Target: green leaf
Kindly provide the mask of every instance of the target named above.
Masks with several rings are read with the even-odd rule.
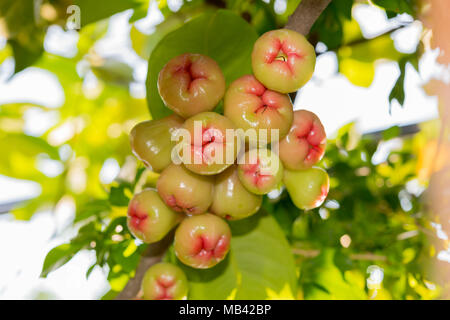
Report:
[[[90,23],[107,18],[117,13],[140,6],[142,2],[138,0],[98,0],[94,1],[90,0],[75,0],[74,4],[80,6],[81,20],[81,25],[82,27]]]
[[[266,213],[261,212],[251,217],[243,220],[230,223],[232,234],[231,249],[227,258],[216,266],[206,270],[198,270],[187,267],[177,262],[185,271],[190,283],[189,299],[224,299],[228,298],[241,299],[294,298],[296,290],[296,276],[295,265],[290,246],[280,228],[272,216]]]
[[[310,33],[316,35],[318,39],[316,40],[323,42],[330,49],[338,48],[341,44],[343,39],[343,23],[347,20],[351,20],[351,11],[353,3],[353,0],[341,0],[339,1],[332,1],[318,18],[311,29]]]
[[[392,12],[397,14],[406,13],[412,15],[414,15],[413,1],[411,0],[373,0],[373,3],[379,6],[384,8],[387,12]]]
[[[403,106],[405,98],[404,85],[405,78],[406,74],[406,61],[407,60],[403,59],[399,62],[400,74],[395,84],[390,93],[389,98],[390,105],[389,110],[391,113],[392,101],[396,99],[398,103],[402,106]]]
[[[109,196],[109,200],[112,206],[128,206],[129,200],[130,200],[125,194],[125,186],[121,185],[117,187],[111,187]]]
[[[133,25],[130,32],[130,37],[132,44],[132,46],[136,53],[143,59],[148,60],[153,50],[158,43],[162,39],[170,32],[174,31],[185,23],[185,21],[181,15],[175,14],[169,17],[161,23],[157,25],[154,32],[148,35],[141,32]]]
[[[401,130],[400,130],[399,126],[394,126],[385,130],[382,134],[383,140],[387,141],[388,140],[392,139],[398,136],[399,135]]]
[[[363,288],[348,282],[338,267],[334,263],[336,254],[334,249],[324,249],[320,255],[308,261],[304,262],[301,272],[305,299],[366,299],[367,297]]]
[[[257,34],[253,28],[244,20],[232,12],[225,10],[219,10],[213,13],[206,13],[190,21],[180,28],[166,35],[158,44],[153,51],[149,60],[149,65],[147,81],[147,100],[150,112],[153,119],[159,119],[171,113],[169,109],[165,107],[159,95],[157,88],[157,80],[158,74],[164,65],[172,58],[176,56],[187,52],[204,54],[211,57],[219,64],[224,74],[227,84],[239,77],[245,74],[251,73],[251,53],[253,45],[257,38]]]
[[[40,277],[46,277],[50,272],[55,270],[59,268],[68,262],[82,247],[67,243],[58,246],[49,251],[45,259],[43,267],[41,273]]]

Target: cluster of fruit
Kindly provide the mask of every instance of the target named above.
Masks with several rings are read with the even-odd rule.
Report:
[[[251,216],[260,209],[263,195],[280,188],[284,184],[294,204],[301,209],[311,209],[320,205],[328,194],[329,179],[325,170],[314,166],[322,157],[325,151],[326,135],[320,120],[314,113],[304,110],[295,111],[288,93],[296,91],[311,78],[315,64],[315,52],[313,46],[300,34],[285,28],[264,33],[255,43],[252,54],[253,75],[246,75],[234,81],[227,89],[222,71],[214,60],[201,54],[186,53],[171,59],[160,72],[158,78],[158,91],[165,105],[175,113],[159,120],[146,121],[135,125],[130,135],[133,152],[146,166],[159,173],[156,190],[146,189],[134,196],[129,205],[128,214],[128,226],[133,235],[147,243],[159,241],[175,226],[174,252],[182,263],[194,268],[210,268],[224,259],[230,248],[231,232],[226,220],[237,220]],[[186,293],[185,277],[177,266],[162,264],[149,269],[143,283],[144,299],[178,298]],[[223,115],[212,111],[223,98]]]

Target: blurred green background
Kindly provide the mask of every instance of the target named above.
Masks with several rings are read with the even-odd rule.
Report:
[[[184,52],[205,53],[216,59],[224,72],[228,84],[239,76],[251,72],[250,55],[254,40],[263,32],[284,26],[301,0],[193,0],[189,1],[107,0],[2,0],[0,7],[0,189],[0,298],[114,298],[132,276],[146,246],[132,238],[126,227],[126,208],[131,195],[144,185],[153,186],[158,175],[147,170],[132,156],[127,134],[138,121],[165,116],[168,111],[157,94],[156,75],[171,57]],[[415,0],[371,1],[335,0],[324,10],[307,37],[316,48],[318,60],[313,80],[296,94],[295,109],[306,108],[318,114],[323,121],[329,138],[326,154],[320,165],[326,168],[331,178],[331,190],[323,207],[307,212],[296,209],[284,190],[273,191],[264,201],[264,210],[254,217],[232,224],[233,238],[231,254],[224,263],[206,272],[185,268],[191,287],[189,298],[296,299],[441,299],[446,285],[429,271],[435,260],[450,261],[447,235],[442,230],[439,219],[429,211],[424,201],[431,172],[443,166],[450,147],[445,144],[436,157],[439,142],[438,99],[427,95],[426,84],[438,74],[437,51],[430,46],[428,30],[419,22],[423,4]],[[170,248],[165,259],[177,263]]]

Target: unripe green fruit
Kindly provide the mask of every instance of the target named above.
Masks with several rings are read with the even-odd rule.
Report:
[[[217,176],[214,187],[213,202],[211,206],[210,211],[215,214],[228,220],[236,220],[248,217],[256,213],[262,205],[262,196],[249,192],[242,184],[238,176],[237,166],[232,166]]]
[[[220,173],[233,164],[237,156],[240,146],[240,141],[239,137],[235,135],[235,125],[226,117],[214,112],[202,112],[186,120],[182,128],[185,129],[188,136],[182,138],[180,145],[182,146],[181,159],[186,168],[197,174],[206,175],[212,175]]]
[[[143,300],[181,300],[186,299],[188,291],[188,283],[185,273],[178,267],[169,263],[159,263],[150,267],[146,272],[142,281]]]
[[[321,160],[325,152],[326,142],[326,135],[325,130],[319,118],[312,112],[305,110],[298,110],[294,112],[294,120],[289,132],[279,145],[279,156],[285,168],[292,170],[300,170],[310,168],[319,161]]]
[[[238,159],[238,173],[240,180],[245,188],[251,192],[259,195],[266,194],[277,187],[278,187],[283,177],[283,167],[280,160],[276,154],[267,149],[263,148],[264,149],[253,149],[246,152],[243,159]]]
[[[131,200],[128,207],[127,222],[128,228],[135,237],[147,243],[152,243],[160,240],[174,227],[183,219],[183,215],[175,212],[165,205],[155,190],[150,189],[146,189],[135,195]]]
[[[182,165],[171,164],[162,172],[157,181],[157,189],[159,194],[166,204],[173,210],[179,212],[184,212],[190,215],[203,213],[207,211],[212,202],[213,194],[214,178],[212,177],[198,175],[188,170]]]
[[[181,127],[184,120],[176,115],[172,115],[162,119],[145,121],[137,124],[130,132],[130,144],[133,152],[146,166],[151,168],[154,172],[160,172],[171,163],[171,152],[176,143],[175,141],[171,141],[171,138],[177,128]]]
[[[185,119],[198,113],[213,110],[222,98],[225,92],[225,79],[221,70],[217,63],[209,57],[200,54],[186,53],[171,59],[162,69],[159,74],[157,84],[159,93],[166,106]]]
[[[310,44],[304,36],[292,30],[283,29],[269,31],[264,34],[255,42],[252,54],[252,66],[255,77],[269,89],[283,93],[295,92],[310,80],[314,71],[316,58],[314,47]]]
[[[190,267],[202,269],[213,267],[225,258],[230,248],[231,231],[227,223],[222,219],[210,213],[200,215],[192,216],[185,219],[176,230],[174,245],[175,252],[179,260]]]
[[[284,172],[284,183],[293,203],[300,209],[307,210],[315,208],[321,205],[327,197],[330,183],[328,174],[323,168],[314,167],[304,170],[293,171],[285,169]]]
[[[288,132],[293,120],[293,108],[289,95],[266,89],[253,75],[246,75],[232,82],[226,93],[224,101],[224,115],[234,123],[236,127],[244,130],[253,129],[255,134],[254,137],[247,136],[247,141],[257,141],[262,144],[266,144],[283,138]],[[272,130],[276,130],[274,135]]]

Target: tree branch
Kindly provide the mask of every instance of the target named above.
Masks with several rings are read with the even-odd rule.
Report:
[[[330,4],[332,0],[302,0],[299,5],[294,12],[289,18],[285,28],[298,32],[306,36],[315,22],[326,7]],[[293,103],[294,103],[297,92],[293,92],[289,94],[289,95]]]
[[[302,0],[299,5],[294,12],[289,18],[285,28],[293,30],[298,32],[306,36],[309,32],[311,28],[322,12],[330,3],[333,0]]]
[[[127,300],[136,298],[140,291],[141,287],[141,283],[145,273],[149,267],[161,261],[166,251],[173,241],[174,233],[173,229],[167,236],[160,241],[156,243],[150,245],[142,256],[136,270],[135,277],[130,279],[123,290],[116,296],[115,300]]]

